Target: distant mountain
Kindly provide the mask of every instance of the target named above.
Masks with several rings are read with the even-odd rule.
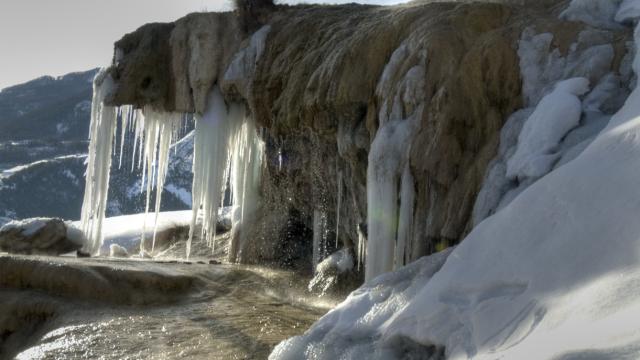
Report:
[[[88,71],[69,74],[58,78],[46,76],[18,85],[6,88],[0,91],[0,142],[28,140],[48,141],[52,140],[65,141],[84,141],[87,137],[89,124],[87,120],[91,109],[92,81],[98,70],[94,69]]]
[[[87,139],[90,120],[92,89],[92,81],[98,69],[85,72],[69,74],[58,78],[44,77],[19,85],[7,88],[0,92],[0,224],[9,219],[18,219],[41,216],[79,219],[84,189],[85,162],[88,145]],[[114,155],[107,216],[144,212],[146,194],[141,192],[141,179],[140,170],[131,171],[131,148],[125,144],[122,168],[119,168],[119,154]],[[169,211],[188,209],[191,204],[191,156],[193,149],[193,135],[189,134],[173,148],[161,209]]]

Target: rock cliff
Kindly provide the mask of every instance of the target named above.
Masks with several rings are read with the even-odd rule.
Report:
[[[411,204],[398,211],[409,211],[408,250],[400,262],[405,263],[460,241],[474,226],[472,212],[491,162],[499,153],[502,126],[514,111],[534,105],[542,94],[533,95],[523,84],[523,62],[519,47],[524,34],[552,34],[546,49],[561,58],[569,56],[578,64],[564,75],[588,76],[594,86],[609,72],[619,73],[630,32],[621,28],[597,29],[585,23],[562,20],[558,17],[569,1],[511,1],[413,2],[402,6],[384,7],[358,5],[326,6],[278,6],[264,16],[264,27],[246,36],[235,13],[203,13],[190,15],[170,24],[149,24],[117,41],[111,73],[116,82],[116,91],[108,101],[113,105],[151,106],[166,111],[204,113],[208,91],[215,86],[220,87],[227,101],[244,102],[256,121],[267,146],[261,184],[262,206],[252,230],[256,252],[245,254],[243,261],[279,261],[285,263],[308,261],[314,214],[322,213],[326,219],[328,251],[332,250],[336,235],[344,246],[356,248],[359,227],[367,222],[367,171],[384,171],[398,189],[409,178],[407,189],[415,195]],[[598,36],[611,44],[611,54],[599,65],[603,71],[593,72],[588,51],[598,45]],[[410,124],[407,136],[394,148],[377,144],[376,137],[391,137],[398,124]],[[398,152],[392,170],[370,168],[373,162]],[[340,213],[339,230],[336,225],[336,210]],[[585,30],[599,35],[583,36]]]

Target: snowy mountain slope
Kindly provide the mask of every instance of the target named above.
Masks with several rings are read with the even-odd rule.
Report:
[[[91,108],[92,82],[97,70],[91,70],[86,72],[74,73],[56,78],[44,77],[0,91],[0,217],[15,219],[34,217],[61,217],[67,219],[79,219],[84,188],[85,159],[88,146],[87,138]],[[131,171],[131,148],[125,146],[122,169],[114,169],[111,184],[111,193],[107,211],[108,216],[137,213],[144,211],[145,196],[140,193],[140,171]],[[190,207],[192,138],[188,135],[173,150],[163,201],[163,210],[181,210]]]
[[[35,217],[60,217],[66,219],[79,219],[85,180],[84,176],[86,155],[79,154],[42,160],[8,169],[0,173],[0,216],[15,219]],[[192,179],[191,168],[191,153],[193,145],[193,138],[191,132],[173,147],[165,189],[162,200],[162,211],[168,211],[189,209],[191,201],[190,196]],[[111,216],[144,212],[145,196],[141,191],[141,176],[138,170],[131,171],[130,159],[125,158],[121,169],[117,169],[116,160],[110,183],[109,201],[106,215]]]
[[[636,88],[628,97],[624,105],[580,155],[535,182],[515,197],[511,203],[479,224],[449,256],[439,272],[433,269],[440,254],[390,275],[384,275],[367,284],[315,325],[304,335],[281,344],[270,357],[276,359],[294,359],[302,353],[312,359],[386,359],[390,358],[451,359],[634,359],[640,358],[640,223],[636,220],[640,210],[640,89]],[[640,53],[636,53],[633,67],[636,74],[640,73]],[[640,25],[635,34],[636,50],[640,44]],[[596,2],[573,0],[587,8]],[[626,5],[632,4],[640,10],[640,1],[624,1]],[[555,123],[568,120],[556,117]]]

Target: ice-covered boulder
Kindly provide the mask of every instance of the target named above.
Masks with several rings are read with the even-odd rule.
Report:
[[[354,275],[353,271],[355,264],[353,256],[348,248],[345,248],[330,255],[317,265],[315,270],[315,274],[308,286],[308,291],[316,292],[324,294],[331,290],[336,288],[341,283],[348,283],[349,277]]]
[[[127,249],[117,244],[111,244],[110,247],[110,257],[122,258],[126,258],[129,257],[129,253],[128,253]]]
[[[68,229],[67,225],[61,219],[53,218],[35,218],[18,221],[11,221],[0,228],[0,251],[18,254],[59,255],[79,250],[83,245],[83,240],[74,229]]]

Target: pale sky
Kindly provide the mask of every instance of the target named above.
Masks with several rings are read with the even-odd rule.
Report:
[[[145,23],[173,21],[191,12],[230,10],[232,0],[0,0],[0,89],[46,75],[58,76],[71,72],[87,70],[109,64],[112,55],[113,43],[125,34],[134,30]],[[339,3],[356,2],[375,4],[389,4],[403,2],[403,0],[318,0],[305,2]],[[303,1],[289,0],[280,2],[294,3]]]

